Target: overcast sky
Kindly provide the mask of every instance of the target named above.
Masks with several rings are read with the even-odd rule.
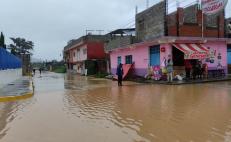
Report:
[[[13,37],[23,37],[28,40],[32,40],[35,44],[34,57],[43,60],[61,59],[62,49],[70,39],[75,39],[85,34],[87,29],[102,30],[106,33],[117,28],[133,27],[134,23],[135,6],[138,5],[140,11],[144,9],[146,5],[146,0],[0,0],[0,31],[4,32],[6,38]],[[230,10],[226,15],[231,16],[231,1],[229,1],[228,7]],[[155,4],[157,0],[149,0],[150,5]],[[7,39],[7,44],[9,44],[11,40]]]

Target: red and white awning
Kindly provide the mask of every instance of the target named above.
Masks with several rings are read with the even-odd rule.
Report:
[[[172,45],[181,51],[185,54],[185,59],[204,59],[208,57],[209,53],[209,49],[201,44],[174,44]]]

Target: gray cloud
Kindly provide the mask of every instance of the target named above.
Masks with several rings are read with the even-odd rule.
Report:
[[[144,9],[146,0],[0,0],[1,5],[0,12],[0,30],[4,32],[7,37],[23,37],[27,39],[35,42],[35,46],[34,57],[38,58],[51,60],[52,59],[61,59],[62,50],[68,40],[72,39],[77,38],[85,34],[85,29],[96,29],[105,30],[105,34],[106,33],[117,28],[124,28],[123,26],[133,25],[134,21],[135,6],[138,5],[140,11]],[[154,3],[159,0],[150,0],[150,5]],[[228,6],[230,10],[231,4],[230,1]],[[130,22],[132,22],[128,25],[125,25]],[[231,14],[229,11],[229,17]],[[9,39],[7,42],[10,43]]]

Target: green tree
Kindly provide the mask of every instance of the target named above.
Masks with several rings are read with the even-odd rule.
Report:
[[[14,43],[9,45],[9,46],[11,50],[11,53],[15,55],[26,54],[32,54],[31,51],[32,51],[34,47],[34,43],[32,41],[28,41],[23,38],[10,38],[13,42]]]
[[[5,38],[2,32],[1,31],[0,40],[0,47],[6,48],[5,43]]]

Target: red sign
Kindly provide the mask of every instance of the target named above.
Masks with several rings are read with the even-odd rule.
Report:
[[[166,51],[165,47],[162,47],[161,50],[161,52],[165,52]]]
[[[225,8],[227,4],[228,0],[203,0],[201,1],[202,9],[203,13],[208,15],[215,14],[219,12]]]

